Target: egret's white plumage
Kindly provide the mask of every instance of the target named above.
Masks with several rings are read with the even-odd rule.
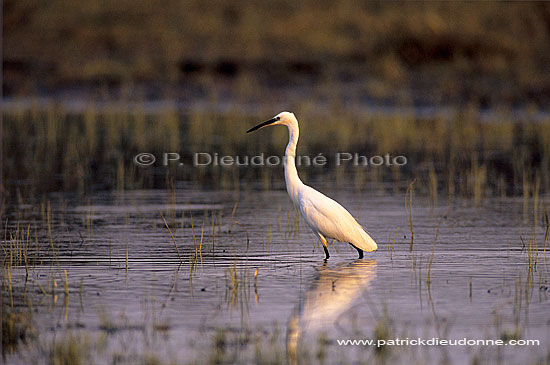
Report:
[[[285,153],[285,176],[287,191],[296,208],[299,209],[305,221],[322,242],[327,260],[329,256],[326,238],[330,238],[349,243],[358,250],[360,259],[363,257],[363,250],[369,252],[377,249],[377,244],[347,210],[337,202],[303,183],[298,176],[295,164],[296,148],[299,135],[298,121],[292,112],[282,112],[273,118],[252,128],[247,133],[271,125],[287,125],[289,132],[289,141]]]

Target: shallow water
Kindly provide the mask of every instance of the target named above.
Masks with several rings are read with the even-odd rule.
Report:
[[[332,257],[325,263],[322,248],[294,211],[285,191],[206,191],[184,188],[173,191],[160,190],[98,193],[83,200],[66,195],[51,196],[50,235],[44,227],[38,248],[28,249],[40,259],[33,264],[26,284],[24,265],[12,268],[15,292],[28,294],[16,296],[15,304],[24,307],[32,300],[33,316],[42,346],[74,333],[91,337],[93,362],[102,363],[143,361],[142,356],[154,355],[163,361],[179,363],[201,362],[308,361],[357,363],[370,361],[420,363],[507,363],[548,361],[550,288],[542,222],[534,228],[532,215],[523,216],[522,199],[486,200],[479,209],[464,199],[432,207],[427,199],[414,197],[412,215],[415,242],[410,253],[410,233],[402,195],[395,196],[372,192],[361,193],[345,190],[325,191],[349,209],[377,240],[380,249],[358,261],[354,248],[338,242],[328,246]],[[347,339],[422,339],[505,339],[510,337],[540,341],[540,346],[385,346],[382,351],[374,346],[339,346],[336,340]],[[19,207],[24,213],[10,217],[11,227],[38,220],[47,227],[38,209]],[[19,352],[7,357],[8,362],[23,362],[41,352],[32,346],[21,346]],[[69,296],[63,294],[64,269],[68,276]]]

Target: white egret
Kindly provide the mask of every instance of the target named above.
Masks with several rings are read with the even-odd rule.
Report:
[[[327,246],[327,237],[342,242],[346,242],[353,246],[359,253],[359,258],[363,258],[363,251],[371,252],[378,249],[376,243],[348,211],[337,202],[303,183],[298,176],[295,164],[296,148],[299,135],[298,121],[293,113],[287,112],[281,112],[273,118],[248,130],[247,133],[272,125],[287,125],[289,132],[289,142],[286,148],[284,166],[287,192],[295,206],[301,213],[305,221],[321,241],[327,260],[330,256]]]

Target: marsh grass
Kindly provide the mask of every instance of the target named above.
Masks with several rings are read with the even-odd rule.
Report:
[[[1,332],[2,356],[5,360],[6,355],[10,353],[15,352],[20,344],[25,344],[34,340],[37,336],[37,330],[33,324],[32,316],[32,312],[23,311],[18,313],[11,308],[6,307],[2,302],[1,325]]]
[[[430,205],[432,210],[438,206],[438,180],[437,175],[433,166],[433,164],[430,164],[429,171],[429,185]]]
[[[391,242],[391,247],[389,248],[390,254],[390,261],[394,262],[393,261],[393,255],[395,251],[395,245],[397,241],[398,236],[400,233],[400,224],[396,229],[393,240],[390,240],[388,236],[388,242]]]
[[[159,209],[159,213],[171,237],[173,243],[176,250],[177,255],[179,259],[180,263],[183,263],[177,243],[175,238],[172,232],[161,211]],[[202,243],[202,236],[201,238],[201,245]]]
[[[405,193],[405,209],[408,222],[409,226],[410,236],[410,241],[409,252],[413,252],[414,236],[413,224],[412,213],[413,191],[414,182],[415,184],[416,180],[416,179],[409,184]]]
[[[237,264],[237,260],[235,260],[234,264],[225,270],[225,279],[226,285],[225,300],[229,307],[232,308],[240,309],[242,319],[244,319],[248,312],[248,307],[250,300],[251,277],[248,267],[243,267],[239,270]],[[257,294],[257,286],[256,275],[253,275],[254,280],[255,298]]]
[[[372,338],[378,341],[386,341],[392,338],[394,330],[392,326],[391,320],[388,314],[387,307],[384,305],[382,315],[378,320],[376,324],[373,329]],[[376,355],[383,358],[387,356],[391,352],[391,348],[386,346],[376,346],[375,351]]]
[[[221,114],[205,112],[177,113],[173,111],[147,111],[143,108],[97,108],[91,103],[83,114],[68,110],[60,105],[45,108],[4,111],[4,146],[18,158],[4,160],[5,185],[10,201],[18,195],[26,199],[38,198],[45,192],[59,189],[84,193],[97,189],[173,188],[176,180],[188,180],[215,188],[238,189],[250,181],[261,181],[265,190],[282,183],[282,172],[267,168],[206,166],[192,167],[193,153],[206,152],[213,154],[239,156],[260,154],[282,156],[287,137],[284,128],[275,129],[259,138],[251,138],[244,131],[266,115],[241,114],[238,108]],[[421,188],[435,203],[439,193],[471,197],[476,205],[481,204],[485,196],[522,194],[528,198],[536,176],[540,178],[540,194],[548,193],[550,185],[550,123],[504,119],[500,121],[482,121],[475,111],[456,115],[447,120],[437,119],[422,119],[412,116],[371,115],[337,108],[320,118],[315,109],[303,107],[296,110],[302,130],[298,154],[314,156],[320,153],[328,157],[329,163],[325,168],[301,167],[302,176],[312,179],[319,175],[362,189],[366,183],[392,181],[417,178],[428,183]],[[334,166],[334,154],[343,151],[369,156],[386,154],[407,156],[409,163],[401,167]],[[138,167],[132,159],[140,152],[153,153],[157,159],[154,166]],[[183,166],[173,163],[162,167],[163,153],[179,152]],[[93,234],[91,222],[87,223],[88,236]],[[446,182],[446,189],[440,190],[441,182]],[[48,209],[45,205],[44,216],[47,221]],[[405,189],[393,184],[392,189]],[[91,204],[90,217],[94,214]]]
[[[485,189],[487,177],[487,169],[485,164],[480,165],[477,156],[474,154],[472,158],[470,177],[470,183],[474,204],[477,206],[481,205],[483,198],[485,194]]]
[[[88,363],[90,360],[92,348],[90,340],[86,335],[78,334],[80,335],[68,333],[60,339],[53,342],[50,347],[49,362],[53,365],[79,365]]]
[[[550,230],[550,225],[549,220],[548,213],[546,210],[544,215],[545,219],[545,231],[543,248],[543,252],[545,259],[546,257],[546,253],[548,241]]]

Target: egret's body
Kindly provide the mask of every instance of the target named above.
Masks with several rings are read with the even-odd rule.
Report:
[[[296,148],[299,135],[298,121],[293,113],[282,112],[270,120],[248,130],[250,132],[271,125],[287,125],[289,132],[289,141],[285,153],[285,176],[287,191],[296,208],[300,211],[307,224],[319,238],[325,251],[326,259],[330,258],[327,246],[327,238],[335,239],[342,242],[347,242],[357,249],[359,258],[363,258],[363,251],[371,252],[377,249],[377,245],[348,211],[337,202],[303,183],[298,176],[295,164]]]

